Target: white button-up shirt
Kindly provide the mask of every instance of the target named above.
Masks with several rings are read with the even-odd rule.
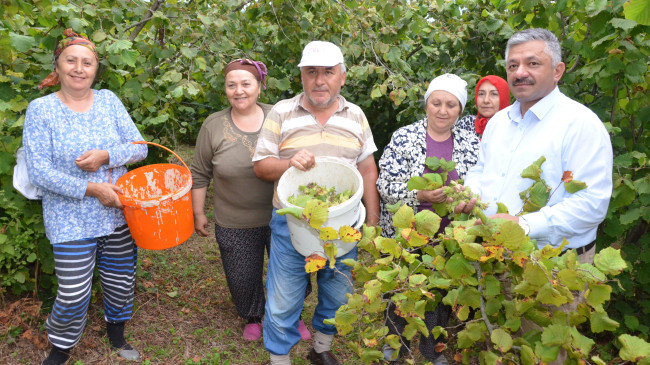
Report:
[[[519,214],[523,206],[519,193],[532,185],[533,180],[520,177],[521,171],[543,155],[547,158],[542,167],[542,178],[555,191],[546,206],[539,211],[523,216],[530,226],[530,237],[537,240],[539,247],[549,244],[558,247],[565,237],[569,243],[568,248],[576,248],[586,245],[595,239],[598,224],[604,220],[612,192],[612,177],[613,155],[609,136],[601,120],[585,106],[567,97],[556,88],[530,108],[522,118],[519,101],[499,112],[489,121],[481,142],[478,162],[467,174],[464,184],[481,196],[481,200],[490,204],[485,213],[489,215],[497,212],[497,202],[505,203],[511,215]],[[587,188],[574,194],[567,193],[561,181],[564,171],[572,171],[574,179],[586,182]]]

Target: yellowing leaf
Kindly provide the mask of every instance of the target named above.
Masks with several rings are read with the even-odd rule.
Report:
[[[305,258],[305,270],[308,274],[309,273],[315,272],[325,267],[327,260],[321,256],[317,254],[311,254],[311,255]]]
[[[512,338],[509,333],[504,330],[500,328],[496,328],[492,333],[490,337],[491,341],[494,345],[495,349],[503,353],[508,352],[512,348],[513,342]]]
[[[622,345],[622,347],[619,354],[622,359],[628,361],[637,362],[642,359],[650,357],[650,343],[649,343],[638,337],[633,336],[626,334],[624,334],[618,337],[619,340]]]
[[[338,238],[338,233],[334,228],[330,227],[322,227],[319,232],[319,236],[322,241],[330,241]]]
[[[561,181],[565,183],[569,182],[573,180],[573,175],[572,171],[564,171]]]
[[[311,227],[318,229],[327,221],[328,215],[328,209],[325,203],[319,200],[313,199],[306,203],[306,205],[303,211],[303,215],[308,221]]]
[[[412,228],[414,221],[415,221],[413,209],[407,205],[402,205],[397,211],[393,217],[393,225],[397,228]]]
[[[482,256],[479,259],[480,262],[486,262],[490,260],[491,259],[495,259],[499,261],[503,261],[504,259],[503,255],[504,249],[503,247],[499,246],[484,246],[486,253]]]
[[[337,253],[338,249],[335,243],[329,242],[324,244],[325,253],[329,258],[329,266],[332,270],[335,266]]]
[[[423,235],[419,233],[415,230],[411,230],[407,240],[412,247],[418,247],[426,245],[429,241],[429,237],[425,235]]]
[[[360,240],[362,236],[361,232],[360,232],[352,227],[347,225],[344,225],[339,228],[339,234],[342,241],[348,243],[356,242]]]
[[[594,262],[594,266],[602,272],[609,275],[618,275],[622,271],[627,268],[627,264],[625,262],[622,258],[619,250],[611,247],[607,247],[602,250],[595,255]]]

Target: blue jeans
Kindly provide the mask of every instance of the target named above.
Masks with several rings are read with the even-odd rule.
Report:
[[[290,350],[300,339],[300,335],[297,329],[305,298],[305,290],[311,275],[305,272],[305,257],[296,251],[292,244],[286,217],[277,215],[274,208],[270,224],[271,230],[271,249],[268,264],[266,287],[267,297],[263,330],[263,337],[265,348],[274,355],[287,355]],[[322,333],[332,335],[337,332],[335,326],[323,324],[324,319],[334,318],[335,313],[340,306],[347,303],[346,293],[352,293],[351,267],[345,265],[340,262],[348,258],[357,259],[357,247],[348,253],[338,258],[335,266],[340,271],[344,273],[346,277],[329,268],[329,263],[322,269],[317,272],[318,302],[313,317],[312,324],[315,329]]]

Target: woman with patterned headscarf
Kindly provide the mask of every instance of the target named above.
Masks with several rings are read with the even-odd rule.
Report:
[[[457,123],[458,128],[472,131],[481,137],[490,119],[499,111],[510,105],[510,94],[507,82],[503,78],[493,75],[488,75],[479,80],[476,86],[475,100],[477,111],[477,116],[466,116],[461,118]]]
[[[252,158],[262,124],[272,106],[257,102],[266,81],[267,69],[264,63],[247,59],[238,59],[229,63],[224,70],[226,95],[230,104],[228,108],[210,115],[204,122],[198,135],[191,170],[193,179],[192,198],[196,233],[207,238],[209,222],[204,209],[208,185],[213,179],[213,214],[215,233],[229,289],[238,313],[246,322],[243,332],[244,340],[258,341],[262,335],[262,317],[264,313],[265,299],[263,279],[264,250],[270,250],[270,223],[272,209],[273,183],[262,181],[254,174]],[[303,340],[312,338],[302,319],[298,327]]]
[[[86,323],[91,294],[93,270],[97,265],[103,292],[104,315],[110,345],[124,358],[134,360],[139,358],[139,353],[124,340],[124,325],[132,316],[137,251],[124,217],[118,194],[122,190],[109,182],[109,174],[114,182],[128,171],[124,165],[145,159],[147,152],[147,145],[133,145],[131,141],[142,141],[142,137],[120,100],[110,90],[95,90],[91,88],[99,65],[95,44],[68,28],[55,50],[53,59],[54,71],[39,85],[39,89],[60,85],[59,90],[30,102],[26,114],[23,133],[23,140],[29,177],[32,183],[43,190],[43,212],[46,234],[52,245],[58,286],[57,295],[51,312],[45,323],[52,349],[42,364],[63,364],[68,360],[71,350],[79,341]]]

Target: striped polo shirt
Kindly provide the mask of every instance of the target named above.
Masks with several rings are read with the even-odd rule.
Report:
[[[338,96],[339,107],[323,126],[315,118],[303,105],[304,92],[292,98],[280,101],[271,109],[266,118],[259,135],[253,161],[258,161],[270,157],[282,159],[289,159],[297,152],[302,149],[307,149],[317,157],[334,157],[355,166],[373,154],[377,149],[367,120],[362,110],[356,105],[346,101],[344,97]],[[279,207],[278,200],[274,198],[274,206]]]

